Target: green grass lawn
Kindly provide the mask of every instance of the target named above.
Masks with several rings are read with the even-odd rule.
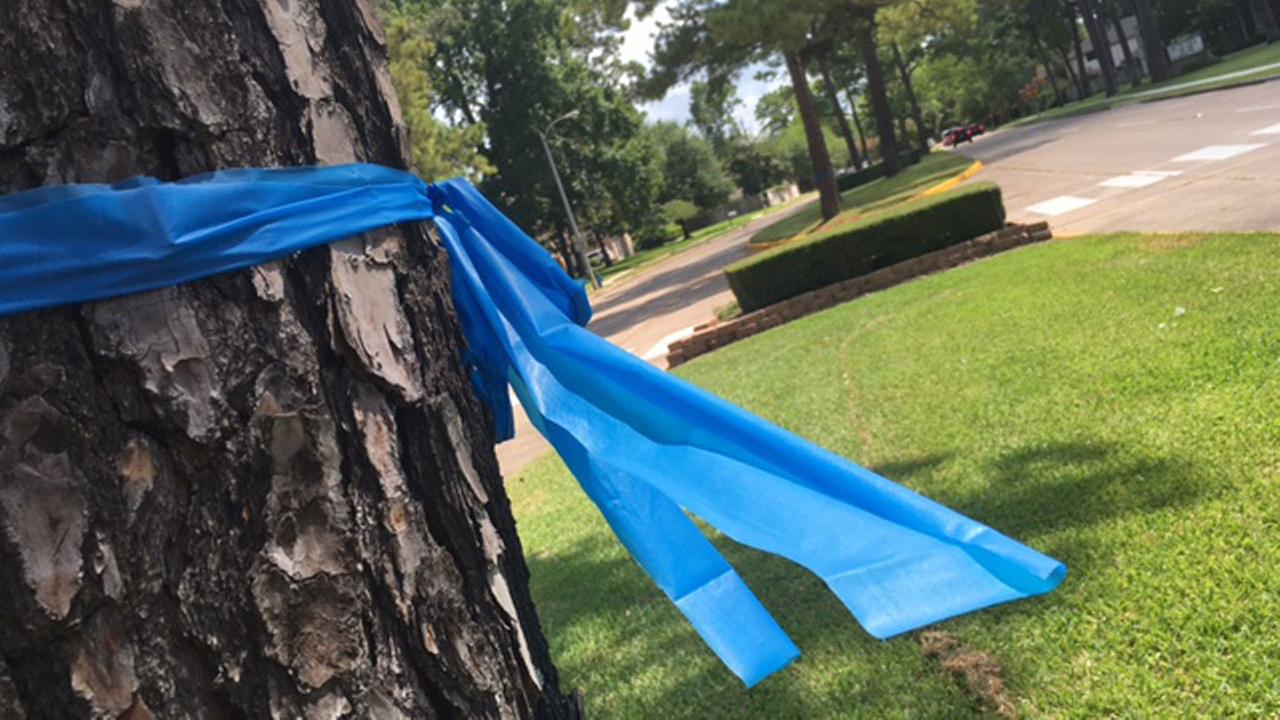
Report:
[[[678,374],[1066,562],[1071,572],[1061,589],[1046,596],[947,621],[939,626],[965,645],[995,657],[1015,705],[1028,717],[1275,717],[1280,711],[1280,321],[1280,235],[1148,236],[1127,235],[1058,241],[1019,250],[870,296],[770,331],[683,365]],[[533,593],[565,685],[583,690],[590,716],[598,718],[691,718],[970,717],[980,712],[959,684],[922,655],[916,635],[878,643],[861,630],[819,581],[790,563],[717,539],[720,546],[805,654],[799,661],[748,692],[726,671],[625,553],[559,462],[548,457],[508,483],[531,571]]]
[[[1120,105],[1135,102],[1176,97],[1246,84],[1280,76],[1280,68],[1271,68],[1223,80],[1217,83],[1207,83],[1188,88],[1181,88],[1177,86],[1280,62],[1280,43],[1255,46],[1226,56],[1212,65],[1178,76],[1158,85],[1144,84],[1137,87],[1126,87],[1115,96],[1108,98],[1100,94],[1074,102],[1014,121],[1007,127],[1015,127],[1038,122],[1104,110]],[[1134,97],[1137,93],[1146,93],[1166,87],[1168,91]]]
[[[848,219],[852,215],[866,214],[907,199],[918,192],[963,172],[973,161],[956,153],[936,152],[928,155],[918,163],[909,167],[892,177],[882,178],[852,189],[841,194],[842,214],[830,222],[838,223]],[[817,228],[821,221],[821,209],[816,201],[811,207],[757,232],[750,239],[750,243],[765,243],[783,240]]]
[[[792,200],[720,222],[693,232],[689,238],[685,238],[653,248],[637,252],[630,257],[598,270],[601,276],[605,278],[640,269],[731,231],[743,227],[760,218],[767,217],[792,206],[798,202],[806,202],[813,199],[805,194]]]

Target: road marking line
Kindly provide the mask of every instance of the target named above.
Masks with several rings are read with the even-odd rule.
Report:
[[[694,334],[695,328],[691,326],[674,332],[665,336],[661,339],[648,351],[641,356],[644,361],[652,360],[667,354],[671,345],[678,341],[689,337]]]
[[[1242,107],[1237,109],[1236,112],[1240,113],[1253,112],[1273,109],[1280,108],[1280,104],[1268,104],[1264,105],[1259,105]]]
[[[1237,145],[1211,145],[1183,155],[1173,158],[1175,162],[1209,161],[1224,160],[1238,156],[1265,146],[1265,144],[1241,144]]]
[[[1138,170],[1131,173],[1135,175],[1149,175],[1163,178],[1179,176],[1183,174],[1182,171],[1143,170]]]
[[[1164,180],[1167,176],[1158,174],[1140,173],[1114,177],[1099,183],[1098,185],[1104,187],[1127,188],[1139,188],[1149,186]]]
[[[1280,135],[1280,124],[1276,124],[1250,133],[1252,136],[1269,135]]]
[[[1094,199],[1063,195],[1025,208],[1025,211],[1047,216],[1054,216],[1082,208],[1098,201]]]

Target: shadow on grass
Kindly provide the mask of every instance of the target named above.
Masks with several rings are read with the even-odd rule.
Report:
[[[917,699],[902,696],[902,682],[923,682],[932,675],[913,645],[905,661],[900,643],[915,643],[912,635],[882,643],[870,637],[818,578],[791,562],[737,544],[712,531],[707,534],[805,654],[821,673],[838,673],[839,679],[826,694],[814,692],[803,672],[780,672],[748,693],[711,654],[673,606],[609,536],[589,535],[555,549],[554,554],[528,558],[538,610],[569,683],[600,700],[599,710],[610,716],[647,717],[775,716],[782,711],[789,717],[826,717],[837,707],[884,707],[885,697],[902,698],[900,709],[914,716],[954,717],[963,699],[936,685],[922,686]],[[944,491],[937,470],[953,459],[953,453],[941,452],[879,463],[873,470],[899,481],[910,481],[952,508],[1022,541],[1059,530],[1082,529],[1130,516],[1200,503],[1210,488],[1185,460],[1144,456],[1136,449],[1108,443],[1053,442],[1017,448],[980,466],[989,481],[981,490]],[[1073,573],[1107,573],[1111,551],[1100,534],[1064,533],[1036,546],[1071,564]],[[1052,612],[1057,594],[1044,601],[1017,603],[986,611],[994,620]],[[904,679],[903,671],[920,675]]]
[[[1189,461],[1177,458],[1147,456],[1111,443],[1056,442],[1021,448],[995,459],[990,465],[989,483],[984,490],[952,499],[953,508],[1014,536],[1028,537],[1062,530],[1096,525],[1129,516],[1196,504],[1206,495],[1208,488]]]
[[[921,689],[919,698],[910,696],[910,687],[929,671],[909,635],[888,642],[898,644],[897,654],[864,631],[819,578],[789,561],[738,544],[711,531],[708,535],[802,651],[798,665],[816,664],[831,690],[816,693],[804,667],[783,669],[748,691],[715,657],[676,609],[628,557],[597,548],[599,537],[584,538],[549,558],[529,557],[536,606],[567,687],[581,691],[597,717],[665,718],[823,718],[845,716],[841,708],[900,706],[899,710],[913,717],[966,717],[963,700],[944,689],[941,696],[950,700],[937,707],[929,707],[939,691],[936,685]],[[901,653],[905,642],[908,660],[904,668]]]
[[[1197,504],[1210,490],[1189,460],[1172,457],[1151,457],[1116,444],[1073,441],[1044,443],[1015,449],[985,463],[980,473],[988,482],[980,489],[951,491],[930,479],[933,471],[951,459],[955,453],[945,452],[885,461],[868,469],[897,482],[925,488],[926,494],[958,511],[1013,536],[1031,536],[1063,530],[1083,528],[1132,515]]]
[[[954,453],[944,452],[885,462],[867,468],[873,472],[896,482],[900,482],[915,475],[929,471],[941,465],[951,458]]]
[[[809,708],[812,701],[784,671],[768,678],[750,692],[719,662],[677,610],[632,560],[617,552],[601,550],[598,536],[583,538],[550,558],[528,558],[537,609],[567,687],[581,691],[597,717],[643,718],[660,717],[700,718],[724,715],[727,706],[744,717],[770,717],[775,711],[751,711],[754,705],[792,708],[795,717],[822,717],[824,713]],[[785,561],[746,549],[720,537],[716,545],[729,552],[730,563],[749,572],[748,581],[788,589],[782,598],[772,598],[785,603],[796,591],[793,585],[773,582],[776,572],[803,581],[807,573]],[[815,578],[806,578],[819,586],[804,589],[802,596],[818,598],[823,593]],[[834,615],[838,608],[824,608],[823,615]]]

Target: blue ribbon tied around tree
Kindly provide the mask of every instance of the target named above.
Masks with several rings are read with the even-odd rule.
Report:
[[[872,636],[886,638],[984,607],[1046,593],[1062,582],[1067,568],[1060,562],[787,432],[624,352],[586,329],[591,312],[585,291],[546,252],[463,179],[427,184],[411,174],[372,164],[316,168],[229,170],[169,183],[142,178],[117,184],[46,187],[0,198],[0,315],[101,299],[174,285],[259,264],[389,224],[432,220],[450,256],[453,296],[467,343],[467,359],[475,389],[491,410],[500,441],[513,435],[509,387],[631,554],[732,672],[750,686],[791,662],[800,653],[745,583],[689,517],[696,516],[737,542],[792,560],[819,576]]]

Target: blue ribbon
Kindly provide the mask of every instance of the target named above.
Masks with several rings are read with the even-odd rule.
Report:
[[[430,219],[436,224],[452,260],[453,289],[476,391],[493,410],[500,440],[512,434],[508,386],[514,390],[534,425],[550,441],[630,553],[683,613],[707,644],[749,686],[797,658],[798,650],[728,563],[689,519],[686,509],[738,542],[793,560],[818,575],[871,634],[882,639],[973,610],[1050,591],[1065,578],[1066,566],[982,525],[807,442],[625,353],[583,328],[591,315],[585,292],[533,241],[462,179],[428,185],[407,173],[370,164],[322,168],[224,171],[169,184],[143,179],[112,186],[50,187],[0,198],[0,315],[156,289],[254,265],[389,224]]]

